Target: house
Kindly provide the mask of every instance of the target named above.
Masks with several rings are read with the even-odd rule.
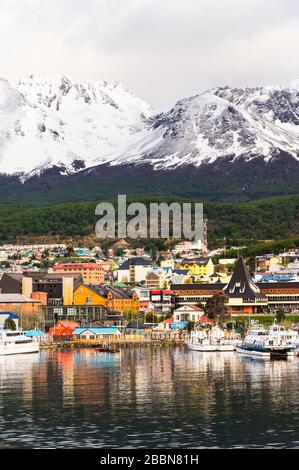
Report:
[[[152,261],[143,257],[133,257],[124,262],[117,270],[117,278],[118,282],[134,283],[138,283],[146,281],[146,276],[149,271],[153,266]]]
[[[98,327],[91,327],[87,328],[77,327],[72,333],[72,339],[77,340],[90,340],[109,339],[113,339],[120,336],[121,334],[118,328],[114,327],[107,327],[102,328]]]
[[[161,268],[167,270],[174,270],[175,268],[175,261],[172,257],[171,259],[162,260],[160,264]]]
[[[193,305],[186,305],[175,309],[173,313],[173,317],[175,322],[189,322],[189,321],[198,323],[199,322],[201,317],[204,316],[204,311],[203,309]]]
[[[112,310],[118,312],[123,312],[127,310],[130,310],[134,312],[138,312],[140,308],[140,302],[136,293],[135,292],[131,293],[122,289],[111,286],[101,286],[89,284],[82,284],[74,291],[74,305],[78,306],[81,305],[91,305],[102,306],[109,310]]]
[[[171,329],[171,324],[173,323],[174,319],[174,317],[172,316],[160,322],[156,328],[157,330],[170,331]]]
[[[59,321],[56,325],[51,328],[49,332],[51,336],[57,337],[70,338],[74,330],[79,327],[79,324],[75,322],[67,321]]]
[[[168,280],[166,272],[162,269],[155,269],[157,270],[152,270],[148,272],[146,276],[145,283],[146,287],[150,289],[164,289],[168,287]]]
[[[172,291],[167,289],[160,289],[158,290],[150,290],[150,303],[155,306],[154,307],[155,311],[162,313],[168,312],[171,308],[172,302],[171,295],[172,297]]]
[[[54,273],[72,273],[81,274],[84,283],[99,284],[104,284],[104,274],[105,274],[103,266],[99,264],[95,263],[59,263],[53,267]]]
[[[201,257],[197,258],[184,258],[181,263],[179,269],[182,270],[189,270],[191,274],[191,275],[202,276],[211,276],[214,272],[214,265],[211,258],[204,257]]]

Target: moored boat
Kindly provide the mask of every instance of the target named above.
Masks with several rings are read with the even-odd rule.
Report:
[[[219,326],[215,326],[210,330],[196,329],[191,332],[190,337],[186,343],[189,349],[193,350],[202,351],[218,351],[222,352],[227,351],[234,351],[239,341],[236,335],[232,334],[225,336],[224,332]]]
[[[236,351],[241,354],[249,356],[260,357],[268,358],[278,356],[286,356],[294,354],[294,348],[286,340],[282,338],[278,335],[274,335],[271,329],[268,330],[262,327],[257,327],[250,329],[244,340],[241,345],[236,346]]]
[[[18,354],[39,353],[39,343],[34,339],[25,336],[25,332],[21,330],[11,331],[13,330],[6,330],[2,329],[4,330],[0,330],[0,356]]]

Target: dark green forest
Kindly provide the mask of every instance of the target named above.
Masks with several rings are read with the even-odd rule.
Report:
[[[236,244],[243,244],[253,246],[259,245],[258,250],[263,252],[263,244],[260,240],[274,240],[270,245],[278,249],[296,244],[299,237],[299,196],[286,196],[254,201],[233,203],[216,203],[210,202],[204,203],[204,213],[208,220],[208,235],[210,246],[230,246]],[[0,243],[11,242],[23,237],[32,241],[39,236],[59,236],[62,240],[64,237],[85,236],[93,234],[96,221],[95,209],[97,202],[86,201],[82,202],[43,206],[19,205],[0,205]],[[157,196],[153,197],[135,197],[128,198],[128,203],[134,201],[143,202],[148,205],[152,202],[197,202],[193,200]],[[265,249],[269,250],[269,243],[264,243]],[[109,201],[114,203],[116,208],[116,198]]]

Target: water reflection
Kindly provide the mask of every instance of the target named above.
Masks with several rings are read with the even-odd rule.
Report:
[[[117,354],[101,353],[91,350],[60,352],[44,351],[39,355],[0,357],[0,440],[7,444],[29,447],[193,447],[299,447],[298,372],[299,359],[280,361],[264,361],[242,357],[234,353],[203,353],[177,348],[126,349]]]

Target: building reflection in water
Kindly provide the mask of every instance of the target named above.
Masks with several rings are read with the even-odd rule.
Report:
[[[288,429],[290,421],[299,427],[299,418],[295,404],[299,400],[298,383],[298,359],[269,361],[246,358],[230,352],[220,353],[202,353],[181,348],[129,348],[114,354],[97,352],[91,349],[64,351],[42,351],[40,355],[0,357],[0,433],[10,437],[8,418],[15,423],[16,432],[23,436],[27,421],[36,426],[36,439],[60,440],[68,445],[73,441],[94,444],[92,438],[99,445],[128,442],[135,446],[146,437],[157,445],[214,446],[237,445],[242,442],[250,446],[258,434],[260,440],[264,439],[262,433],[284,432],[284,427]]]

